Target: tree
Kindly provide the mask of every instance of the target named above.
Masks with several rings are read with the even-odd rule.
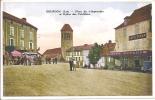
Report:
[[[102,45],[101,46],[96,43],[94,43],[94,45],[89,52],[88,59],[89,57],[89,62],[94,65],[97,64],[98,61],[101,57],[100,53],[101,55]]]
[[[14,46],[7,46],[6,45],[5,50],[10,53],[11,52],[16,49],[15,48]]]

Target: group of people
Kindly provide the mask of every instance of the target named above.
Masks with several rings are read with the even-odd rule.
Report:
[[[53,58],[53,64],[57,64],[57,58]]]
[[[45,59],[46,64],[51,64],[52,61],[54,63],[52,64],[57,64],[58,61],[57,58],[53,58],[47,57]]]
[[[76,67],[77,63],[76,65],[76,60],[72,59],[70,59],[69,62],[70,67],[70,71],[76,71]]]
[[[34,56],[27,55],[17,56],[17,57],[10,55],[12,54],[6,53],[3,55],[3,64],[6,65],[26,65],[24,66],[33,65],[31,64],[36,65],[41,65],[42,63],[41,64],[42,60],[41,62],[41,57],[36,55]]]
[[[42,63],[41,57],[36,55],[32,56],[24,55],[21,60],[21,61],[23,64],[21,65],[27,65],[25,66],[30,65],[28,66],[35,65],[41,65]]]

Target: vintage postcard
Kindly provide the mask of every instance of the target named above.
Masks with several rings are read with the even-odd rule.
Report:
[[[1,23],[2,27],[1,31],[2,69],[2,92],[2,99],[8,98],[9,99],[13,98],[22,99],[22,97],[42,98],[43,99],[55,97],[68,97],[68,99],[73,98],[92,98],[95,96],[96,98],[113,97],[126,97],[139,96],[136,98],[142,98],[141,95],[149,98],[153,98],[152,59],[152,17],[153,19],[152,10],[152,1],[117,1],[108,1],[110,2],[101,1],[71,2],[72,1],[64,2],[39,1],[30,2],[26,1],[22,2],[18,1],[1,0]]]

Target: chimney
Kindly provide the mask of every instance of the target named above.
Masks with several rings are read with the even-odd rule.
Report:
[[[124,19],[124,25],[128,25],[127,24],[130,19],[130,16],[126,16]]]
[[[22,21],[23,19],[26,23],[26,18],[22,18]]]
[[[112,41],[110,39],[108,43],[112,43]]]

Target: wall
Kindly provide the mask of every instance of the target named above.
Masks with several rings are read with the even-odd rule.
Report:
[[[21,29],[24,30],[24,39],[23,37],[24,43],[24,50],[30,50],[29,47],[30,38],[28,37],[30,37],[29,33],[32,32],[33,35],[32,40],[34,47],[33,47],[34,49],[32,50],[36,51],[37,47],[37,30],[29,26],[24,25],[17,23],[13,21],[11,21],[7,19],[3,19],[3,51],[5,48],[5,46],[9,45],[9,38],[13,38],[14,40],[14,42],[16,49],[21,50],[22,50],[21,46],[20,45],[20,41],[21,39],[20,34],[21,36],[20,31]],[[10,26],[13,26],[14,28],[14,36],[11,36],[9,35],[10,31]]]
[[[130,25],[126,27],[124,28],[122,28],[115,30],[116,35],[115,33],[116,47],[116,51],[120,52],[124,51],[128,51],[143,50],[152,50],[152,33],[150,31],[150,20],[145,20],[147,21],[144,21],[137,23],[139,26],[139,30],[138,34],[142,33],[146,33],[147,34],[146,38],[134,40],[129,41],[129,36],[137,34],[135,31],[136,28],[135,27],[136,24]],[[125,29],[126,28],[126,34],[124,34],[123,30]]]
[[[73,47],[73,32],[67,31],[62,31],[61,34],[61,45],[62,55],[65,60],[66,57],[66,50],[72,47]],[[70,35],[70,39],[65,39],[63,36],[66,34],[64,33],[69,33]]]
[[[69,51],[71,52],[66,52],[66,61],[70,61],[69,60],[74,57],[75,60],[78,61],[82,61],[83,60],[81,51],[73,51],[75,52]],[[80,59],[79,60],[79,58],[80,58]]]
[[[83,67],[86,63],[87,67],[89,64],[89,60],[88,56],[89,54],[89,50],[83,50],[82,54],[83,56]]]

